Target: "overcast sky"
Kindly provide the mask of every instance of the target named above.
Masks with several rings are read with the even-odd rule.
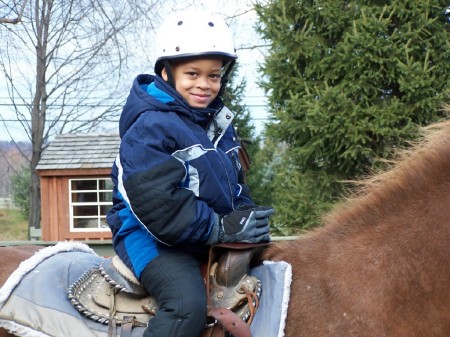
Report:
[[[257,85],[258,79],[257,66],[263,59],[264,48],[252,48],[253,46],[263,44],[258,35],[253,29],[257,19],[255,11],[252,9],[251,0],[228,0],[188,1],[178,1],[175,10],[190,7],[194,7],[206,9],[221,15],[227,20],[235,36],[239,65],[239,75],[245,78],[247,83],[247,87],[245,97],[245,103],[249,109],[254,124],[256,128],[256,133],[259,134],[264,130],[264,124],[267,120],[266,102],[264,96],[264,92]],[[6,80],[3,73],[0,73],[0,112],[2,119],[7,120],[8,127],[15,135],[15,137],[21,133],[21,127],[18,122],[10,121],[16,118],[14,113],[9,105],[8,93],[5,86]],[[4,123],[0,120],[0,140],[10,140],[10,137],[6,131]],[[26,136],[22,135],[17,140],[26,140]],[[174,11],[174,8],[167,8],[168,12]],[[139,72],[148,72],[144,68]]]

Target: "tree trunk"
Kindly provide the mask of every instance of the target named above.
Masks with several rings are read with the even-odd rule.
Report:
[[[29,226],[28,233],[28,237],[30,240],[30,228],[32,227],[36,228],[40,228],[41,207],[40,190],[40,182],[39,177],[36,170],[32,170],[30,181],[30,205],[28,222]]]
[[[37,166],[41,157],[44,140],[44,134],[46,118],[47,100],[48,98],[46,90],[46,60],[48,33],[52,1],[43,1],[41,10],[36,12],[41,13],[36,18],[37,35],[36,54],[36,90],[33,102],[32,113],[31,131],[32,149],[32,156],[30,166],[31,170],[30,187],[30,212],[28,224],[29,226],[29,232],[28,236],[30,237],[30,227],[40,228],[41,203],[40,196],[40,182],[39,177],[36,171]]]

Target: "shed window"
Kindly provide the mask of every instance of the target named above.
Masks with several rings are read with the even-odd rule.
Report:
[[[110,178],[86,178],[84,179],[69,179],[70,222],[70,227],[72,232],[87,231],[110,231],[106,221],[106,214],[112,206],[112,194],[113,184]]]

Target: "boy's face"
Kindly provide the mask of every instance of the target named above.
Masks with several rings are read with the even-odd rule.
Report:
[[[222,60],[210,59],[196,59],[174,63],[172,65],[172,70],[176,89],[189,104],[191,107],[198,108],[205,108],[216,98],[220,89],[221,79],[221,74],[223,62]],[[162,71],[162,78],[167,81],[167,73],[165,67]]]

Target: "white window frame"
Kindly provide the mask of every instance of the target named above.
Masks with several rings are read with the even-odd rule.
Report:
[[[69,187],[69,206],[70,228],[70,232],[106,232],[110,231],[108,226],[104,227],[100,227],[101,221],[102,219],[105,224],[106,222],[106,214],[101,214],[101,206],[112,206],[112,200],[100,202],[100,193],[112,193],[112,189],[99,189],[99,182],[107,180],[111,181],[110,185],[113,186],[110,177],[86,178],[73,178],[69,179],[68,183]],[[97,215],[81,216],[74,216],[74,206],[97,206]],[[94,190],[72,190],[72,181],[88,181],[95,180],[97,188]],[[74,228],[74,219],[97,219],[97,227],[93,228]],[[97,197],[95,202],[74,202],[72,198],[74,194],[81,193],[87,193],[96,193]]]

